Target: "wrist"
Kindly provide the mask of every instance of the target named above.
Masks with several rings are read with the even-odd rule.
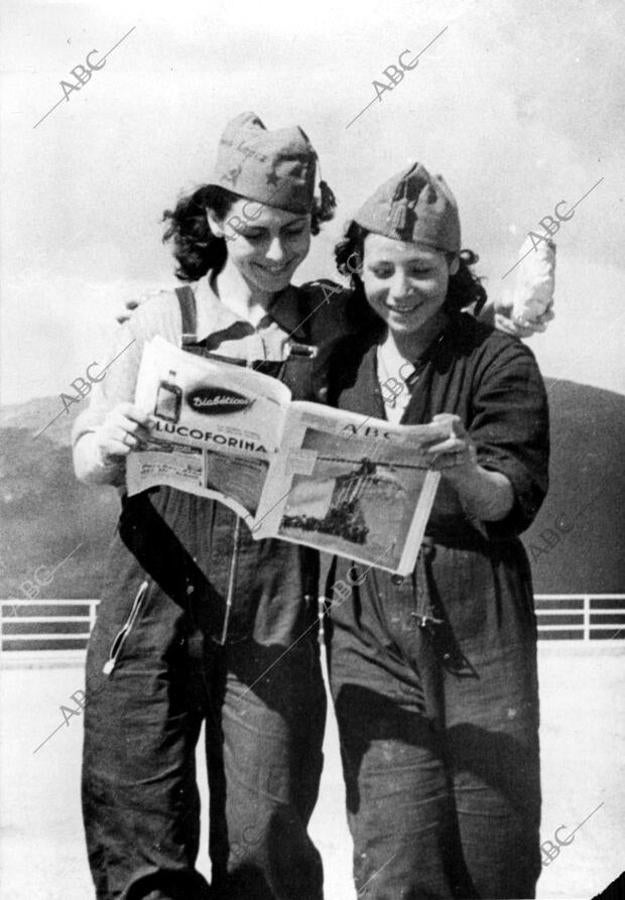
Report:
[[[501,473],[489,470],[476,464],[472,466],[462,467],[466,470],[450,478],[458,494],[461,504],[469,516],[484,521],[498,521],[505,518],[512,509],[514,502],[514,494],[511,483],[506,476]]]

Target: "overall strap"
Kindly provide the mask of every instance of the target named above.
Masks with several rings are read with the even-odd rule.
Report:
[[[197,319],[196,301],[194,293],[190,286],[184,285],[175,289],[180,308],[182,323],[182,345],[196,343]]]

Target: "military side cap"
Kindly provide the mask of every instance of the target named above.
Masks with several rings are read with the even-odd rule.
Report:
[[[296,213],[309,213],[313,204],[316,163],[316,153],[305,133],[298,126],[270,131],[265,126],[258,116],[251,111],[236,117],[228,123],[219,143],[215,168],[211,179],[207,184],[217,185],[239,195],[270,206]]]
[[[460,251],[460,223],[456,199],[440,174],[432,176],[422,164],[415,163],[380,186],[356,213],[354,220],[368,230],[402,242],[422,243],[444,251],[456,253]]]

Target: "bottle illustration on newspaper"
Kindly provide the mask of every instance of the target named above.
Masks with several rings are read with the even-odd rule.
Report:
[[[175,382],[176,373],[173,369],[169,373],[169,380],[164,380],[159,383],[154,412],[155,416],[173,422],[178,422],[180,415],[182,403],[182,389]]]
[[[274,537],[301,544],[404,575],[413,570],[441,475],[428,467],[423,447],[450,435],[448,423],[403,426],[310,402],[292,401],[289,389],[277,379],[238,365],[191,355],[157,336],[144,349],[134,403],[152,416],[151,441],[143,448],[129,454],[125,471],[129,496],[158,485],[167,485],[224,503],[244,520],[255,539]]]

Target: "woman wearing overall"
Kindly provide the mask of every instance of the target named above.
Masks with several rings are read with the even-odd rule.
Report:
[[[429,449],[432,465],[441,471],[441,481],[415,571],[405,578],[338,559],[328,583],[330,681],[338,720],[350,827],[354,842],[354,874],[359,897],[380,900],[425,900],[431,898],[532,898],[540,868],[539,831],[540,805],[536,636],[530,568],[518,535],[528,527],[541,505],[548,483],[548,410],[543,382],[531,351],[519,341],[482,324],[462,309],[482,305],[486,294],[467,264],[475,258],[461,248],[458,206],[444,180],[417,163],[381,186],[357,213],[336,253],[340,272],[355,253],[363,265],[353,280],[352,312],[360,322],[360,335],[338,342],[330,369],[329,402],[341,408],[406,424],[427,423],[442,416],[452,424],[453,437]],[[351,583],[350,591],[332,601],[332,584]]]
[[[121,486],[122,512],[109,555],[99,615],[88,647],[83,777],[83,811],[90,863],[98,900],[193,900],[204,897],[249,900],[321,900],[322,861],[306,830],[318,794],[325,709],[317,636],[318,557],[313,551],[278,540],[256,541],[229,508],[165,486],[127,499],[123,492],[125,456],[149,436],[149,421],[132,404],[144,344],[157,334],[189,351],[252,366],[287,382],[296,399],[315,399],[312,374],[316,320],[307,312],[324,302],[323,292],[292,287],[290,278],[309,251],[310,238],[332,214],[335,200],[323,182],[320,202],[315,196],[316,153],[299,127],[271,132],[251,112],[231,121],[222,136],[212,181],[167,213],[181,280],[195,283],[162,295],[139,309],[121,329],[111,357],[117,357],[86,411],[74,426],[74,459],[77,476],[85,482]],[[199,804],[194,751],[204,721],[210,804],[211,889],[195,868],[199,835]]]

